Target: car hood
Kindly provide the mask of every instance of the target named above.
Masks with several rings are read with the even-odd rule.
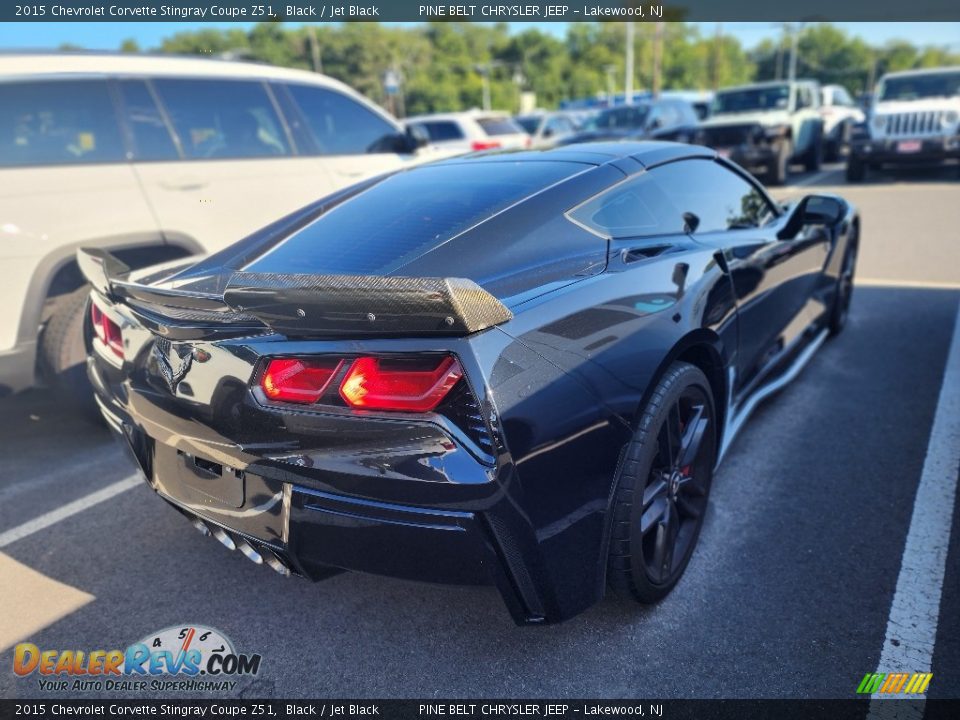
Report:
[[[735,113],[723,113],[712,116],[701,124],[702,127],[716,127],[736,125],[757,124],[767,127],[778,125],[789,124],[791,120],[790,114],[785,110],[774,110],[770,111],[751,111]]]
[[[950,110],[960,111],[960,96],[946,97],[928,98],[909,101],[887,101],[877,102],[874,107],[874,114],[885,114]]]

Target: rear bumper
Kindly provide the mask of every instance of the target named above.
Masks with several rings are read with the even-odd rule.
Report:
[[[279,468],[268,463],[245,463],[238,449],[202,445],[197,439],[164,434],[144,412],[129,412],[130,397],[110,391],[94,358],[87,364],[101,412],[153,490],[175,508],[230,547],[224,536],[253,560],[244,544],[271,567],[316,581],[347,570],[440,584],[493,585],[498,589],[514,621],[519,625],[558,622],[574,614],[556,610],[550,579],[538,575],[534,569],[540,564],[536,547],[523,541],[524,532],[515,508],[492,480],[485,489],[474,486],[473,501],[464,499],[463,487],[443,487],[444,483],[424,483],[410,493],[409,502],[396,497],[384,501],[332,492],[307,474],[300,475],[295,467]],[[356,475],[355,484],[360,488],[371,479]]]
[[[729,148],[717,148],[719,154],[728,158],[748,171],[764,173],[774,165],[777,159],[777,149],[775,145],[762,145],[744,144]]]
[[[935,164],[960,159],[960,137],[941,137],[920,139],[906,138],[891,140],[882,140],[860,139],[853,141],[850,148],[851,157],[864,162],[883,164]]]

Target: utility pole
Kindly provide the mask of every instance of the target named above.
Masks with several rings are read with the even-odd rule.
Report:
[[[782,77],[783,65],[783,50],[784,38],[782,33],[777,42],[777,47],[775,69],[775,79],[779,81]]]
[[[789,73],[788,80],[792,83],[796,80],[798,48],[798,43],[801,26],[799,25],[795,28],[791,27],[791,45],[789,63]]]
[[[653,69],[652,92],[654,99],[659,98],[661,89],[662,79],[662,58],[664,27],[664,23],[659,21],[655,23],[655,32],[653,52]]]
[[[634,53],[634,25],[633,21],[627,21],[626,26],[626,56],[625,63],[626,67],[625,74],[625,104],[629,105],[633,104]]]
[[[312,25],[307,25],[307,31],[308,43],[309,43],[312,61],[312,66],[315,73],[322,73],[322,64],[319,45],[316,35],[316,28]]]
[[[722,23],[717,23],[715,31],[714,48],[714,58],[712,84],[712,89],[716,92],[719,88],[721,75],[722,53]]]

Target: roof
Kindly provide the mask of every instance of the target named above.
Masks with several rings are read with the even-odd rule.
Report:
[[[510,117],[509,113],[502,111],[492,110],[488,111],[478,110],[470,110],[466,111],[425,114],[412,116],[405,118],[404,122],[414,122],[444,120],[474,119],[479,118],[495,117],[499,118],[504,117]]]
[[[783,79],[779,80],[775,80],[751,83],[741,85],[722,88],[716,91],[719,94],[732,91],[738,91],[753,88],[772,87],[786,85],[790,83],[790,79]],[[797,78],[792,82],[797,83],[820,83],[812,78]]]
[[[886,73],[880,78],[896,77],[918,75],[936,74],[948,72],[960,72],[960,66],[942,66],[944,67],[913,69]]]
[[[625,159],[630,158],[647,167],[673,160],[702,157],[709,158],[717,157],[715,151],[705,147],[689,144],[658,141],[604,141],[579,143],[541,150],[506,151],[493,151],[455,157],[438,162],[445,164],[499,162],[551,161],[576,163],[588,165],[602,165]]]
[[[35,52],[0,52],[0,77],[12,75],[31,76],[42,74],[127,75],[207,76],[211,77],[279,79],[331,86],[346,87],[342,83],[327,76],[303,70],[284,68],[259,63],[187,56],[153,54],[68,51],[64,52],[39,51]]]

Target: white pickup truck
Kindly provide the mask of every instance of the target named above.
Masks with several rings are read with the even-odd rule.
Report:
[[[884,165],[939,164],[960,160],[960,66],[891,73],[883,76],[878,84],[874,103],[866,122],[854,128],[845,176],[850,183],[863,181],[868,169],[878,169]]]

